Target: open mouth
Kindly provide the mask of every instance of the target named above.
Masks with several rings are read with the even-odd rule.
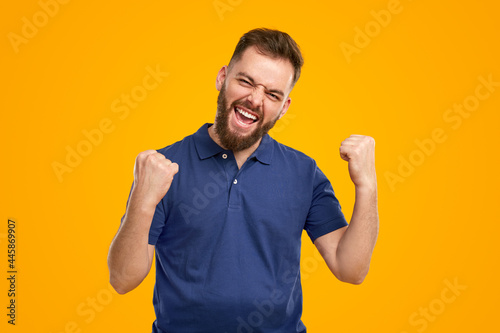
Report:
[[[239,107],[234,107],[236,118],[239,122],[245,125],[250,125],[258,121],[259,119],[258,115],[252,112],[243,109]]]

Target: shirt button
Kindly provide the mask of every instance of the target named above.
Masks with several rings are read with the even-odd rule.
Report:
[[[237,184],[237,179],[234,179],[233,184],[237,185],[235,184]]]
[[[227,154],[223,154],[222,157],[223,159],[227,159]]]

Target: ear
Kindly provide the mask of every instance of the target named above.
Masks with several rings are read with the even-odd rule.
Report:
[[[228,66],[224,65],[219,71],[217,75],[216,82],[216,88],[219,92],[220,91],[225,81],[228,69],[227,68]]]
[[[291,99],[292,98],[288,97],[283,106],[282,111],[281,109],[280,114],[278,119],[280,119],[284,116],[288,109],[291,103]]]

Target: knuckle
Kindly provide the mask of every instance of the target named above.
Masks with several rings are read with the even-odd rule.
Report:
[[[140,152],[138,155],[138,156],[145,157],[152,154],[153,153],[157,152],[153,150],[147,150]]]
[[[140,161],[144,159],[147,155],[148,154],[144,151],[142,152],[141,152],[137,155],[136,160],[139,160]]]
[[[165,161],[161,161],[161,163],[159,165],[162,171],[168,174],[170,171],[170,166],[171,162],[167,160],[163,160]]]
[[[145,157],[146,162],[153,163],[156,161],[156,156],[155,158],[154,154],[150,154]]]
[[[161,154],[156,152],[147,156],[145,162],[146,163],[149,165],[154,167],[157,168],[161,165],[162,161],[163,158],[164,160],[164,156]]]

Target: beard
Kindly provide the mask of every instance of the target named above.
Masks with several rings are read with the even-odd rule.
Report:
[[[253,145],[272,129],[279,118],[279,115],[274,119],[263,124],[263,117],[261,108],[254,109],[246,102],[243,99],[234,101],[228,108],[226,108],[227,102],[225,91],[225,84],[223,84],[218,96],[217,103],[217,111],[215,120],[214,131],[217,135],[224,149],[235,151],[240,151],[248,148]],[[259,115],[259,118],[255,124],[257,126],[253,132],[247,135],[243,135],[233,132],[229,127],[229,117],[231,112],[235,112],[234,109],[238,104],[254,112]]]

